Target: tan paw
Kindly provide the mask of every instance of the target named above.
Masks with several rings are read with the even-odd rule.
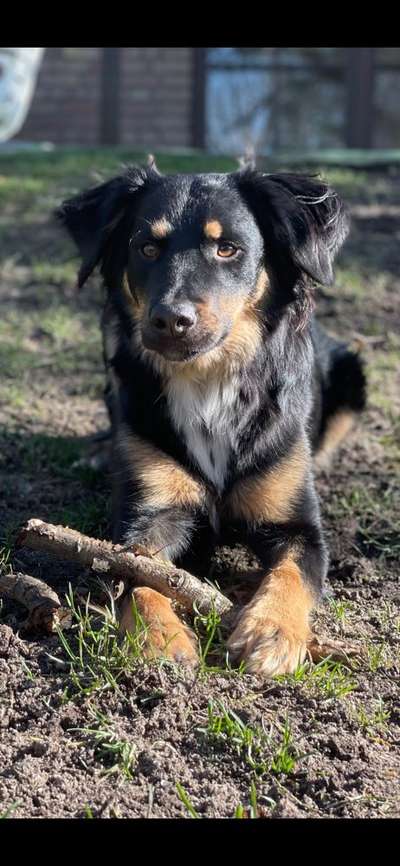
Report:
[[[307,628],[300,628],[298,634],[277,623],[267,619],[258,621],[250,612],[244,612],[240,618],[234,631],[228,641],[228,649],[234,658],[245,662],[246,672],[256,674],[268,678],[280,674],[293,673],[306,656],[307,646]]]
[[[153,589],[146,587],[138,587],[126,596],[122,603],[120,613],[120,632],[123,634],[127,632],[134,634],[138,632],[144,623],[145,629],[144,635],[143,654],[148,658],[164,657],[190,667],[196,667],[199,661],[197,650],[197,642],[194,634],[177,616],[172,608],[170,600]],[[133,598],[142,623],[138,622],[134,611]]]

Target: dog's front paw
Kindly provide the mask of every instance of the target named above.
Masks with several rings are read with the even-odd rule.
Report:
[[[120,630],[122,634],[129,633],[137,635],[142,645],[142,651],[144,656],[149,659],[164,657],[179,664],[194,668],[198,665],[199,661],[196,638],[192,631],[183,623],[179,619],[172,609],[170,600],[153,589],[146,587],[135,588],[125,599],[121,607],[120,620]]]
[[[268,678],[278,674],[293,673],[306,656],[308,629],[302,624],[297,631],[269,619],[260,619],[250,611],[245,611],[241,616],[232,635],[228,641],[228,648],[233,658],[239,661],[244,661],[246,672],[256,674]]]

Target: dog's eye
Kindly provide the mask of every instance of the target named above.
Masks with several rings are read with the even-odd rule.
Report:
[[[155,244],[149,242],[144,244],[141,248],[141,252],[145,257],[153,260],[158,258],[160,254],[160,248]]]
[[[231,243],[226,242],[222,242],[218,244],[217,251],[217,255],[223,258],[229,258],[233,256],[238,252],[238,248]]]

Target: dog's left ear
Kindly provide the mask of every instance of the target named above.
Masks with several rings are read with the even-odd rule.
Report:
[[[137,198],[138,193],[160,176],[153,160],[146,168],[130,168],[124,174],[81,193],[64,202],[55,212],[55,216],[65,227],[77,245],[82,261],[78,276],[78,287],[82,287],[96,266],[104,259],[115,228],[119,225],[129,207]]]
[[[267,250],[275,261],[276,270],[285,269],[290,263],[295,271],[301,271],[322,285],[331,285],[334,279],[333,266],[334,256],[346,238],[349,230],[349,219],[343,203],[339,197],[328,185],[314,178],[288,173],[266,174],[250,169],[245,169],[236,174],[239,188],[257,220],[265,240]]]

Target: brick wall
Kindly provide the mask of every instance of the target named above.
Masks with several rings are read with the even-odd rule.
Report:
[[[121,143],[128,146],[151,147],[163,147],[188,146],[192,145],[191,130],[192,81],[192,57],[193,49],[183,48],[135,48],[125,49],[122,56],[121,79]]]
[[[101,69],[102,49],[97,47],[79,48],[58,48],[52,47],[45,50],[32,103],[24,125],[16,138],[30,141],[51,141],[57,144],[74,145],[94,145],[99,142],[99,111],[101,92]]]
[[[193,48],[141,48],[120,48],[120,144],[133,148],[189,147],[192,140]],[[33,101],[25,123],[17,138],[36,141],[45,140],[67,145],[101,145],[102,79],[102,48],[46,48]]]

